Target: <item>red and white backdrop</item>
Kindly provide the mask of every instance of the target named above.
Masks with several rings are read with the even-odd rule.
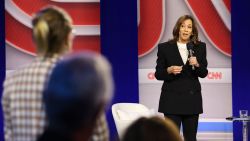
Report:
[[[141,103],[153,109],[157,110],[161,89],[162,81],[157,81],[154,76],[157,54],[157,44],[163,42],[167,41],[172,38],[172,30],[177,19],[184,14],[189,14],[193,16],[198,23],[198,27],[200,40],[206,43],[207,47],[207,54],[209,75],[205,79],[201,79],[204,110],[204,115],[202,113],[199,128],[199,139],[225,139],[232,140],[232,124],[224,119],[224,118],[232,115],[232,87],[231,64],[231,17],[230,0],[202,0],[202,2],[199,0],[159,0],[153,2],[149,0],[141,0],[138,5],[138,23],[139,27],[138,29],[139,75],[139,99]]]
[[[152,109],[157,110],[162,81],[157,81],[154,77],[154,70],[156,63],[157,44],[169,40],[172,36],[172,30],[177,18],[185,14],[189,14],[194,17],[198,24],[199,35],[201,40],[207,44],[207,54],[209,74],[205,79],[201,79],[203,96],[204,114],[201,115],[201,119],[199,131],[199,139],[209,140],[207,138],[224,139],[232,140],[232,125],[223,119],[228,116],[232,115],[232,95],[231,62],[231,17],[230,0],[195,0],[138,0],[138,37],[139,79],[139,99],[141,103]],[[5,0],[5,18],[6,40],[6,71],[14,70],[32,61],[35,55],[35,48],[32,41],[31,30],[31,19],[33,14],[42,7],[49,4],[59,6],[68,11],[73,18],[76,35],[73,49],[76,51],[84,49],[100,52],[100,0],[26,0],[22,1],[18,0]],[[207,123],[212,126],[206,127]],[[207,134],[209,132],[212,134]]]
[[[73,49],[75,51],[86,49],[87,50],[91,50],[96,52],[100,52],[100,1],[96,0],[34,0],[27,0],[23,1],[17,0],[5,0],[5,18],[6,40],[6,70],[14,70],[19,67],[30,62],[34,58],[35,54],[35,47],[32,41],[31,19],[35,12],[41,8],[47,5],[56,5],[66,10],[72,17],[76,36],[74,40]]]

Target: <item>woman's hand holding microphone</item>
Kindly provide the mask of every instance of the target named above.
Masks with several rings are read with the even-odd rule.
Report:
[[[196,57],[194,56],[193,56],[189,58],[189,64],[196,67],[199,67],[199,64]]]

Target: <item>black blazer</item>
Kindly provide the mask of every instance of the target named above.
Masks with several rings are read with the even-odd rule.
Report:
[[[195,70],[192,70],[192,66],[189,65],[188,61],[184,64],[180,55],[176,42],[172,41],[167,41],[169,42],[162,43],[158,45],[157,62],[155,76],[157,80],[163,80],[164,82],[162,86],[159,107],[158,111],[167,114],[177,114],[182,115],[199,114],[203,112],[202,104],[201,87],[198,77],[203,78],[207,76],[208,72],[207,68],[206,49],[206,44],[202,42],[199,43],[193,47],[194,55],[196,57],[200,67],[195,67]],[[167,68],[174,65],[179,66],[183,66],[183,69],[181,73],[176,75],[172,74],[168,74]]]

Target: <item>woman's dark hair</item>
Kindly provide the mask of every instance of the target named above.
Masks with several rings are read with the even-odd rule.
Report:
[[[195,22],[193,17],[189,15],[184,15],[180,17],[177,21],[175,25],[172,33],[173,35],[173,39],[170,40],[172,41],[176,41],[174,42],[178,41],[179,37],[179,33],[180,29],[181,26],[184,21],[190,19],[192,22],[192,35],[190,37],[190,41],[191,41],[195,44],[197,44],[199,42],[198,31],[197,27],[196,22]]]

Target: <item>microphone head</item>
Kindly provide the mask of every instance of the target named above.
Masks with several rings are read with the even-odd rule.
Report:
[[[187,49],[189,50],[193,50],[194,44],[194,43],[190,41],[190,42],[187,43]]]

